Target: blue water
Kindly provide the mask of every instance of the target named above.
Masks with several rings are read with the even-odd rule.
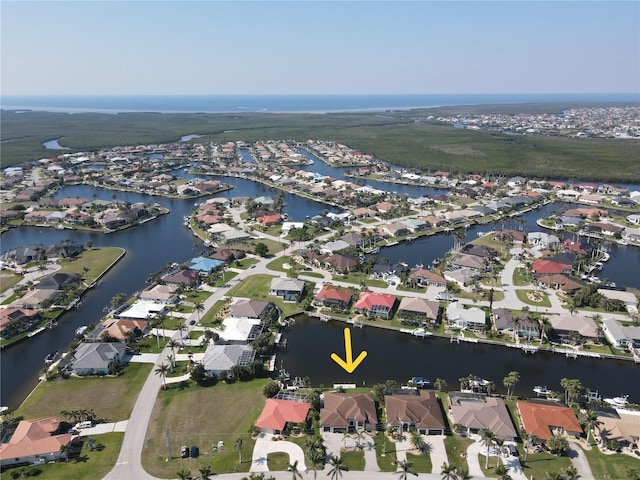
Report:
[[[122,112],[306,112],[367,111],[457,105],[515,103],[573,102],[640,102],[640,96],[637,92],[627,94],[459,94],[437,95],[187,95],[107,96],[0,96],[0,105],[1,109],[20,110],[36,110],[72,113],[89,112],[117,113]]]

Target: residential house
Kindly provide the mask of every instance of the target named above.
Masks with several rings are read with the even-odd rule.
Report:
[[[498,332],[509,335],[515,334],[526,338],[537,338],[540,334],[540,326],[538,322],[530,318],[528,312],[522,312],[514,315],[510,310],[499,308],[494,308],[492,314],[493,328]]]
[[[5,443],[0,443],[0,467],[4,467],[50,462],[66,457],[66,453],[60,448],[67,445],[72,441],[72,434],[65,432],[60,432],[61,421],[60,417],[48,417],[31,420],[23,420],[19,422],[15,430]]]
[[[483,430],[490,430],[499,438],[506,441],[515,441],[518,435],[505,405],[504,401],[500,398],[487,396],[483,394],[474,393],[450,392],[448,397],[450,409],[449,412],[452,418],[452,423],[459,424],[466,428],[467,432],[477,433]]]
[[[233,298],[232,302],[229,308],[229,316],[232,318],[241,318],[243,317],[256,319],[260,319],[266,322],[276,309],[274,303],[269,301],[261,301],[245,298]]]
[[[364,243],[364,236],[358,233],[350,232],[339,238],[343,241],[349,245],[353,247],[359,248],[363,247]]]
[[[224,264],[221,260],[217,260],[212,258],[202,257],[194,257],[189,263],[189,269],[194,270],[200,273],[205,275],[209,274]]]
[[[549,287],[557,290],[561,290],[565,292],[572,292],[577,290],[583,287],[584,285],[568,276],[563,274],[545,274],[538,277],[539,281]]]
[[[14,335],[26,330],[39,321],[40,315],[38,310],[32,310],[24,308],[2,308],[0,311],[0,335],[5,338],[9,338]]]
[[[356,258],[346,255],[337,254],[333,254],[326,257],[324,261],[325,265],[340,273],[348,273],[358,266],[358,261]]]
[[[177,285],[173,284],[162,285],[164,284],[158,284],[149,289],[142,291],[139,296],[140,300],[169,305],[177,303],[179,299],[178,295],[176,293]]]
[[[263,332],[263,323],[259,318],[235,317],[228,317],[223,320],[222,325],[220,329],[214,329],[219,336],[219,344],[246,344],[256,339]]]
[[[399,236],[408,235],[410,232],[406,225],[399,223],[392,223],[381,226],[381,230],[385,232],[390,236]]]
[[[200,277],[198,272],[194,270],[181,270],[181,271],[171,274],[162,277],[163,282],[167,284],[174,285],[183,285],[190,286],[197,285],[200,281]]]
[[[94,375],[108,375],[111,364],[122,360],[125,350],[125,346],[123,343],[113,342],[105,343],[81,343],[74,352],[70,365],[71,372],[79,376]]]
[[[486,318],[484,310],[476,307],[473,307],[466,309],[457,302],[450,302],[447,306],[446,312],[448,321],[455,328],[463,330],[469,329],[475,331],[483,331],[486,325]]]
[[[429,228],[430,224],[424,220],[418,219],[414,219],[410,219],[404,220],[400,222],[403,226],[404,224],[408,230],[412,233],[420,232]]]
[[[418,284],[426,286],[445,287],[447,282],[445,278],[441,275],[437,273],[433,270],[420,267],[415,267],[411,269],[408,277],[410,281]]]
[[[327,392],[324,395],[324,403],[320,413],[320,424],[322,431],[338,433],[343,433],[361,430],[375,430],[378,420],[374,400],[372,394],[345,393]]]
[[[462,286],[466,286],[472,283],[475,279],[479,278],[479,273],[476,269],[472,269],[468,267],[459,267],[461,268],[449,269],[445,270],[443,273],[445,280],[454,282]]]
[[[348,308],[351,302],[352,296],[351,291],[330,285],[324,285],[320,291],[316,295],[315,299],[317,303],[325,307],[333,307]]]
[[[387,424],[397,427],[399,432],[406,432],[415,428],[420,434],[427,435],[445,435],[446,424],[438,398],[433,391],[419,390],[399,390],[390,395],[385,395],[385,404]]]
[[[248,367],[253,363],[256,353],[252,347],[248,345],[209,345],[204,353],[203,363],[205,370],[209,375],[218,375],[222,372],[228,372],[236,365],[243,367]]]
[[[558,237],[554,235],[543,232],[532,232],[527,235],[527,242],[533,246],[537,246],[543,249],[549,249],[559,247],[560,241]]]
[[[260,432],[278,435],[289,429],[287,425],[298,424],[306,421],[310,405],[309,403],[302,401],[286,400],[273,398],[269,398],[255,424]]]
[[[585,225],[584,229],[589,232],[600,233],[603,235],[613,236],[619,233],[621,234],[624,228],[612,223],[596,222]]]
[[[521,423],[523,428],[527,434],[535,435],[536,438],[545,443],[555,434],[564,434],[579,438],[582,434],[582,428],[574,412],[570,407],[559,405],[551,405],[547,403],[528,402],[520,401],[516,403],[518,413],[521,419]]]
[[[78,278],[76,274],[70,273],[58,273],[49,274],[44,276],[40,278],[39,282],[35,286],[36,289],[48,289],[61,290],[64,286],[72,284],[77,282]]]
[[[382,293],[368,292],[362,292],[354,306],[355,311],[371,317],[378,317],[386,319],[391,318],[397,298],[392,295]]]
[[[398,318],[404,323],[412,323],[433,324],[437,321],[440,306],[439,302],[420,298],[403,297],[398,308]]]
[[[605,297],[612,300],[616,300],[624,303],[626,310],[630,313],[638,313],[638,299],[633,292],[600,288],[596,291]]]
[[[103,325],[104,327],[100,333],[102,335],[106,333],[111,337],[119,340],[120,341],[124,341],[128,340],[129,332],[134,332],[141,336],[144,333],[148,326],[148,321],[141,319],[114,319],[112,318],[105,321]]]
[[[345,241],[341,240],[335,240],[337,241],[328,242],[324,244],[319,247],[320,253],[329,255],[336,252],[349,248],[351,245]]]
[[[640,419],[637,412],[628,412],[617,409],[615,413],[599,414],[598,419],[601,423],[598,427],[597,431],[602,443],[605,444],[610,440],[614,440],[622,447],[628,447],[633,450],[638,448],[638,442],[640,438]]]
[[[486,260],[482,257],[474,255],[470,255],[462,253],[458,254],[452,259],[451,264],[460,267],[466,267],[477,271],[482,272],[486,269],[487,265]]]
[[[572,265],[570,264],[561,263],[550,260],[544,259],[533,261],[533,270],[536,275],[563,274],[570,274],[572,270]]]
[[[298,302],[302,297],[305,288],[305,284],[303,280],[287,278],[273,278],[270,286],[269,295],[277,296],[288,302]]]
[[[594,340],[599,337],[598,326],[592,318],[579,315],[550,315],[549,319],[555,334],[561,338],[566,339],[578,336],[587,339]]]
[[[640,326],[625,326],[616,319],[609,318],[602,321],[603,332],[607,340],[614,346],[619,348],[623,347],[628,348],[640,348]]]

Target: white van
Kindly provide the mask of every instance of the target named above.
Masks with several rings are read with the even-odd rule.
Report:
[[[74,427],[75,430],[80,430],[89,428],[93,427],[93,422],[89,421],[84,421],[76,424]]]

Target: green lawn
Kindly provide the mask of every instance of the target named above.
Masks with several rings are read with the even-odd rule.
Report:
[[[622,454],[604,454],[597,447],[592,447],[591,450],[582,449],[587,459],[595,479],[604,479],[607,473],[610,479],[627,478],[631,477],[626,473],[630,468],[640,472],[640,456],[633,457]]]
[[[432,464],[430,455],[424,454],[418,455],[407,452],[407,462],[412,464],[412,468],[419,473],[432,473]]]
[[[282,266],[285,264],[293,265],[297,263],[290,257],[288,256],[282,256],[272,261],[267,264],[267,268],[270,270],[284,272],[288,271]]]
[[[23,276],[15,274],[8,270],[3,269],[0,273],[0,293],[3,293],[10,288],[11,288],[24,278]]]
[[[531,283],[527,268],[516,268],[513,275],[513,286],[523,286],[530,285]]]
[[[37,467],[31,467],[25,468],[25,471],[32,471],[36,468],[40,469],[41,473],[33,478],[52,480],[92,480],[104,477],[115,465],[122,443],[124,437],[124,433],[109,433],[105,434],[92,436],[96,441],[96,448],[92,451],[84,445],[78,458],[66,462],[45,464]],[[5,473],[3,477],[10,478],[10,473]],[[15,469],[20,472],[23,469]]]
[[[239,471],[244,472],[248,471],[251,464],[251,456],[255,442],[249,435],[249,428],[255,423],[266,401],[261,392],[268,379],[258,379],[247,382],[239,382],[228,385],[223,381],[211,387],[197,387],[190,381],[184,389],[172,388],[165,391],[160,391],[152,412],[152,420],[147,431],[142,457],[143,467],[152,475],[162,478],[175,478],[176,472],[184,468],[196,472],[199,465],[207,464],[211,466],[213,472],[220,473]],[[189,458],[179,458],[179,449],[181,445],[199,445],[201,457],[197,459]],[[172,443],[172,458],[167,462],[167,445],[165,435],[166,429],[170,430]],[[233,446],[238,438],[242,439],[242,460],[241,464],[238,449]],[[224,448],[220,451],[214,451],[211,445],[217,445],[218,441],[224,441]]]
[[[396,461],[397,460],[396,453],[396,443],[392,441],[380,432],[378,432],[374,438],[374,444],[375,444],[377,460],[379,469],[384,472],[395,472],[397,468]],[[385,441],[386,443],[386,454],[385,451]]]
[[[194,303],[203,302],[209,297],[211,296],[212,292],[207,291],[203,290],[188,290],[184,295],[186,296],[185,301]]]
[[[37,418],[60,415],[60,411],[80,409],[94,410],[97,418],[110,422],[124,420],[129,418],[139,391],[151,371],[152,365],[135,363],[127,365],[122,376],[114,377],[91,377],[81,378],[73,377],[66,379],[59,378],[51,381],[40,382],[16,413],[27,418]]]
[[[246,257],[246,258],[240,260],[234,261],[231,267],[245,270],[249,268],[250,266],[259,262],[259,260],[255,258]]]
[[[349,470],[356,471],[364,471],[365,463],[364,452],[360,450],[361,451],[341,451],[341,455],[343,459],[345,465]]]
[[[268,469],[271,471],[283,471],[287,470],[290,463],[290,458],[288,454],[283,452],[271,452],[273,453],[268,453],[267,460]]]
[[[548,297],[548,295],[537,290],[519,289],[516,292],[517,298],[522,302],[528,305],[541,307],[544,308],[551,308],[551,303]],[[542,301],[536,302],[529,298],[528,294],[534,295],[538,298]]]
[[[74,258],[61,260],[57,263],[61,266],[60,273],[74,273],[85,279],[84,267],[89,269],[86,274],[86,283],[90,284],[110,266],[115,261],[124,254],[125,250],[117,247],[101,247],[99,248],[85,249],[81,254]]]
[[[537,479],[545,479],[547,472],[553,472],[562,473],[562,469],[570,466],[571,462],[569,458],[565,456],[557,456],[547,452],[541,452],[534,454],[529,454],[526,461],[523,466],[523,471],[528,479],[532,476]],[[495,458],[490,458],[490,466],[492,463],[495,467]],[[484,469],[484,457],[482,457],[481,466]],[[603,479],[604,477],[595,476],[594,478]],[[614,479],[619,477],[610,477]],[[520,456],[521,460],[524,458]]]
[[[466,457],[462,457],[461,454],[466,454],[467,447],[474,441],[456,434],[451,436],[445,436],[444,442],[447,455],[450,465],[455,465],[468,471],[468,467]],[[435,466],[439,469],[442,466]]]

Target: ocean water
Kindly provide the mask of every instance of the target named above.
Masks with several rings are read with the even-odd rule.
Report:
[[[33,110],[70,113],[91,112],[111,113],[128,112],[192,113],[253,112],[325,112],[398,110],[414,108],[459,105],[517,103],[573,102],[640,102],[640,94],[466,94],[444,95],[159,95],[135,96],[0,96],[0,108],[8,110]]]

